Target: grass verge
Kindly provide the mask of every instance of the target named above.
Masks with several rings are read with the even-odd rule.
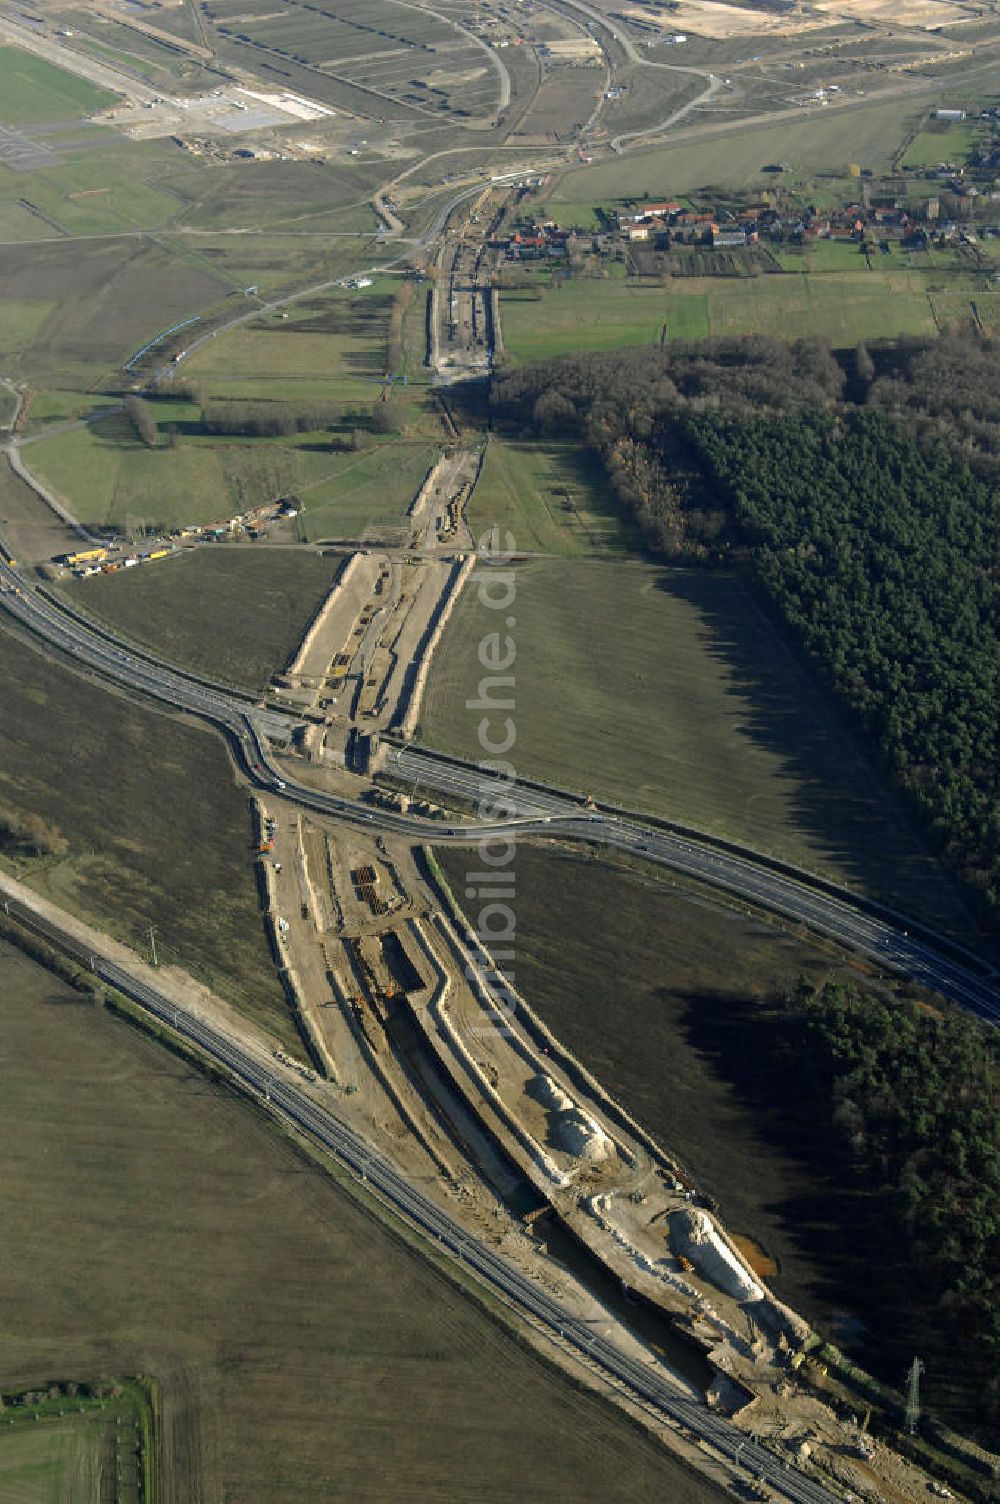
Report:
[[[629,539],[599,464],[577,445],[556,441],[520,441],[492,435],[486,451],[482,473],[469,502],[468,519],[474,538],[496,525],[513,535],[518,551],[573,555],[622,552]]]

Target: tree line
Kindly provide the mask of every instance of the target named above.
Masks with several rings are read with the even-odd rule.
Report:
[[[69,844],[58,826],[37,814],[0,807],[0,849],[12,856],[62,856],[69,850]]]
[[[781,1047],[788,1059],[787,1086],[817,1124],[824,1164],[834,1163],[842,1180],[857,1182],[879,1210],[867,1225],[872,1244],[864,1253],[907,1292],[895,1305],[903,1328],[892,1339],[901,1360],[920,1353],[927,1363],[931,1395],[959,1421],[990,1434],[1000,1414],[1000,1150],[1000,1036],[956,1007],[934,1008],[832,982],[815,989],[802,981],[789,999]]]
[[[351,436],[351,447],[364,447],[363,435],[399,433],[403,421],[398,407],[390,400],[347,406],[325,402],[291,403],[273,400],[207,399],[199,386],[180,386],[157,393],[154,402],[134,393],[125,396],[122,409],[136,439],[150,449],[159,445],[161,418],[168,445],[177,443],[178,425],[169,412],[175,402],[191,402],[201,408],[197,424],[201,432],[213,436],[255,438],[283,438],[305,433],[331,433],[346,430]],[[335,450],[345,447],[341,437],[331,437],[331,445]]]
[[[738,541],[751,553],[757,584],[816,665],[820,674],[876,747],[951,866],[977,896],[996,929],[1000,903],[1000,495],[973,472],[961,454],[939,438],[917,443],[904,425],[876,411],[809,412],[759,419],[693,413],[682,420],[683,436],[709,479]]]
[[[207,434],[253,437],[284,437],[306,432],[315,432],[338,426],[342,420],[342,408],[328,403],[300,405],[269,401],[216,400],[208,402],[201,408],[201,426]]]

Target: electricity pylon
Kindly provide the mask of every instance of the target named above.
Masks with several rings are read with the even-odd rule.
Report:
[[[915,1357],[908,1372],[905,1418],[904,1426],[907,1433],[912,1435],[917,1431],[920,1415],[920,1401],[919,1392],[920,1380],[925,1370],[925,1366],[919,1357]]]

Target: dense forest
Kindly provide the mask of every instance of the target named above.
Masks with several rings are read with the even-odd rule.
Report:
[[[894,1336],[901,1363],[917,1352],[926,1359],[931,1390],[958,1421],[991,1432],[1000,1414],[1000,1145],[1000,1038],[958,1009],[931,1010],[913,1002],[890,999],[832,983],[816,990],[803,983],[791,999],[782,1046],[789,1063],[787,1086],[819,1125],[819,1145],[826,1165],[836,1163],[846,1180],[859,1179],[879,1200],[879,1217],[869,1223],[869,1234],[885,1243],[865,1249],[874,1270],[884,1271],[907,1292],[897,1304],[905,1329]]]
[[[753,551],[757,581],[782,619],[791,628],[841,701],[871,737],[951,864],[995,916],[1000,899],[1000,512],[997,495],[943,441],[917,447],[902,424],[867,410],[835,416],[814,412],[779,418],[753,420],[698,414],[684,420],[685,437],[700,458],[742,539]]]
[[[862,353],[863,379],[870,375],[871,383],[866,402],[905,420],[912,430],[950,438],[960,445],[978,470],[994,477],[1000,469],[1000,340],[974,339],[953,334],[937,339],[909,339]]]
[[[1000,418],[1000,342],[951,339],[851,351],[842,362],[819,342],[754,338],[564,358],[497,375],[490,400],[495,423],[576,435],[600,456],[614,491],[655,555],[665,558],[751,568],[759,587],[904,790],[936,846],[966,885],[997,934],[1000,928],[1000,496],[986,437],[994,413]],[[963,348],[973,377],[959,379]]]

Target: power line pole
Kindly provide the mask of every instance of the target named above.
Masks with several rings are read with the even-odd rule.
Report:
[[[148,927],[148,931],[150,942],[152,962],[153,967],[158,967],[158,961],[155,943],[155,928],[151,923]]]
[[[919,1357],[915,1357],[908,1372],[905,1420],[904,1424],[906,1432],[911,1435],[916,1433],[919,1424],[920,1412],[919,1386],[921,1377],[925,1371],[925,1366]]]

